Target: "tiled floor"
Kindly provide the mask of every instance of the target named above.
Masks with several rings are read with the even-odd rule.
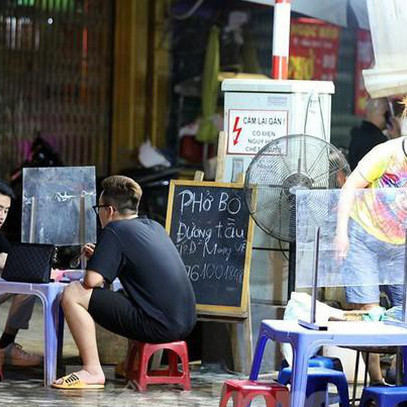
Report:
[[[102,391],[85,391],[77,390],[63,391],[44,387],[42,382],[43,374],[42,368],[25,368],[27,369],[4,367],[5,380],[0,383],[0,406],[30,407],[43,406],[87,406],[97,407],[132,406],[143,407],[147,406],[164,407],[218,407],[222,383],[227,379],[240,377],[219,371],[213,368],[204,368],[197,366],[192,366],[191,378],[192,390],[185,392],[173,386],[158,385],[150,386],[147,392],[140,393],[126,386],[124,379],[119,379],[115,377],[113,365],[105,365],[104,369],[107,378],[106,389]],[[43,348],[42,331],[42,313],[41,304],[37,302],[29,331],[20,332],[17,340],[27,351],[41,353]],[[69,373],[79,368],[80,361],[77,350],[68,329],[65,329],[63,363],[65,372]],[[0,306],[0,326],[2,329],[8,313],[8,303]],[[265,406],[264,401],[260,398],[254,401],[251,406]]]
[[[192,390],[187,392],[182,391],[174,386],[157,385],[149,386],[149,390],[145,393],[140,393],[126,386],[125,380],[116,378],[114,372],[114,366],[105,364],[104,368],[107,379],[106,389],[102,391],[62,391],[43,387],[42,377],[43,373],[42,368],[25,368],[5,367],[4,371],[5,379],[0,385],[0,406],[19,406],[23,407],[44,406],[135,406],[142,407],[146,406],[179,407],[214,407],[219,405],[219,397],[222,384],[227,378],[237,377],[220,372],[215,373],[213,369],[204,369],[197,366],[192,368]],[[24,349],[31,352],[42,353],[43,342],[42,337],[42,313],[41,304],[37,302],[31,322],[29,330],[20,332],[16,340]],[[69,373],[79,367],[80,362],[77,349],[70,334],[69,329],[65,329],[63,362],[65,371]],[[8,312],[8,302],[0,306],[0,325],[2,330]],[[252,403],[253,407],[262,403]]]
[[[140,393],[131,388],[125,386],[124,380],[109,380],[104,391],[84,391],[76,390],[62,391],[43,387],[40,377],[32,380],[28,371],[23,374],[14,374],[0,384],[0,399],[1,406],[20,406],[24,407],[41,406],[133,406],[143,407],[147,406],[178,407],[214,407],[219,405],[220,386],[226,378],[231,376],[210,373],[206,375],[196,371],[192,375],[192,390],[185,392],[171,386],[159,385],[151,386],[147,392]],[[262,404],[252,403],[253,406]]]

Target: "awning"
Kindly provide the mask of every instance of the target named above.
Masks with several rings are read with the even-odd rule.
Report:
[[[375,60],[375,64],[372,69],[364,70],[363,74],[365,86],[371,97],[375,98],[385,96],[389,96],[407,93],[407,43],[405,40],[407,37],[407,9],[405,0],[367,0],[368,9]]]
[[[366,4],[366,0],[292,0],[291,6],[292,11],[335,24],[344,27],[348,26],[349,18],[349,12],[353,11],[359,27],[365,29],[369,29],[369,24]],[[275,4],[275,0],[243,0],[255,3],[273,6]],[[387,1],[382,2],[387,3]]]

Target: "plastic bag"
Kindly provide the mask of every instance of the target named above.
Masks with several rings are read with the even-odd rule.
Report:
[[[310,321],[311,303],[312,297],[306,293],[292,292],[291,297],[287,304],[283,319],[286,320],[300,320]],[[316,323],[327,323],[330,317],[334,317],[338,319],[344,319],[344,314],[343,310],[331,307],[317,300],[316,305]],[[282,343],[281,348],[284,357],[291,367],[292,364],[292,357],[293,355],[291,345],[287,343]]]
[[[402,306],[395,306],[389,309],[384,312],[384,320],[395,320],[402,321],[403,319]]]
[[[386,319],[386,314],[385,316],[386,310],[382,307],[378,306],[366,311],[363,316],[362,319],[363,321],[374,322],[381,321],[385,319]]]

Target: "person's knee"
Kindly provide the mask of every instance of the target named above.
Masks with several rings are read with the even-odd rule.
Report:
[[[64,309],[75,303],[81,303],[85,294],[86,290],[84,289],[82,285],[79,281],[75,281],[75,282],[70,283],[65,289],[62,296],[61,303],[61,304]]]

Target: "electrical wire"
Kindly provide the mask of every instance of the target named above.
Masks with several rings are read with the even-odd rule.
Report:
[[[279,238],[278,240],[280,249],[282,254],[287,261],[289,260],[289,259],[285,252],[287,250],[282,247],[282,242]]]
[[[322,104],[320,95],[318,93],[318,97],[319,111],[321,120],[321,124],[323,135],[323,139],[328,142],[325,129],[324,118],[322,108]],[[305,116],[303,134],[306,134],[306,130],[308,119],[308,114],[311,106],[312,100],[315,95],[315,92],[310,92],[309,97],[307,104]]]
[[[185,20],[191,17],[198,9],[204,2],[206,0],[197,0],[196,2],[186,13],[178,15],[171,12],[170,7],[169,5],[168,8],[168,13],[170,17],[176,20]]]

